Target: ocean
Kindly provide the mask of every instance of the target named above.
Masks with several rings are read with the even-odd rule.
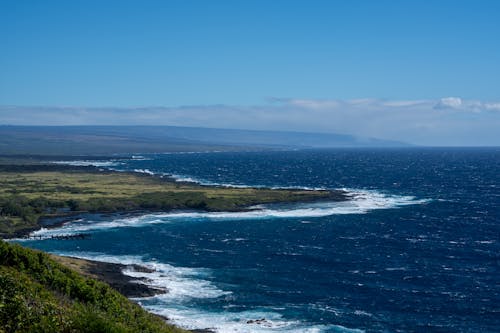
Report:
[[[141,264],[155,269],[154,273],[126,271],[128,275],[148,278],[151,285],[166,287],[169,293],[135,300],[147,309],[167,317],[174,323],[189,329],[211,328],[218,332],[500,332],[500,148],[413,148],[408,149],[355,149],[252,152],[189,153],[138,155],[122,159],[62,162],[169,176],[179,180],[209,185],[338,189],[345,189],[353,195],[352,201],[337,203],[278,204],[263,206],[252,212],[216,212],[178,211],[139,215],[86,215],[58,228],[37,230],[38,235],[87,232],[93,237],[83,240],[20,240],[24,245],[54,253],[110,262]]]

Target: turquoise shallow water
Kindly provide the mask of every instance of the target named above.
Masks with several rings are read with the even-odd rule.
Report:
[[[148,277],[151,284],[169,288],[169,294],[137,301],[150,310],[167,316],[175,322],[188,328],[214,328],[220,332],[340,332],[344,331],[389,332],[496,332],[500,326],[499,246],[500,224],[500,149],[407,149],[403,150],[334,150],[279,152],[168,154],[136,156],[123,160],[99,161],[101,167],[167,175],[186,181],[237,186],[344,188],[354,194],[352,202],[266,206],[255,212],[239,213],[169,212],[136,216],[88,215],[57,230],[43,230],[38,234],[87,232],[92,234],[91,239],[60,241],[53,240],[23,241],[25,245],[53,252],[115,262],[144,264],[156,269],[155,273],[125,272],[130,275]]]

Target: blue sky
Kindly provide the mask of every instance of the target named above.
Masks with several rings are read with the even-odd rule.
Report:
[[[500,145],[500,103],[500,1],[382,1],[295,1],[291,0],[213,1],[49,1],[0,0],[0,123],[121,123],[115,118],[129,108],[135,108],[137,116],[126,123],[147,123],[146,119],[154,119],[154,124],[196,125],[333,132],[397,139],[406,132],[410,141],[424,144],[475,144]],[[13,112],[12,106],[30,107],[41,119],[27,118],[27,114]],[[58,107],[59,119],[41,118],[47,107]],[[102,107],[113,108],[115,115],[108,118],[93,116]],[[164,108],[165,117],[147,107]],[[391,127],[402,127],[401,133],[392,131]],[[412,126],[416,134],[404,129]],[[221,108],[227,112],[221,120]],[[360,105],[359,100],[372,101]],[[174,109],[177,117],[170,117]]]

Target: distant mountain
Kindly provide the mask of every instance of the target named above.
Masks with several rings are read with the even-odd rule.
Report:
[[[345,147],[396,147],[409,146],[408,144],[400,142],[383,140],[371,138],[361,138],[349,135],[326,133],[294,132],[286,131],[268,131],[224,129],[185,127],[158,127],[167,131],[169,136],[182,139],[223,144],[237,145],[262,146],[296,148],[322,148]]]
[[[399,147],[408,145],[399,142],[357,137],[346,135],[318,133],[242,130],[164,126],[0,126],[0,154],[61,155],[91,155],[137,153],[192,151],[212,151],[217,150],[227,151],[257,149],[361,147]]]

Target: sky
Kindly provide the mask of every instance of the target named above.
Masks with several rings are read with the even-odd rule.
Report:
[[[0,0],[0,124],[25,125],[112,124],[119,125],[142,124],[323,132],[350,134],[396,140],[425,145],[500,145],[500,0],[387,1],[333,0],[214,1],[93,0],[51,1]]]

